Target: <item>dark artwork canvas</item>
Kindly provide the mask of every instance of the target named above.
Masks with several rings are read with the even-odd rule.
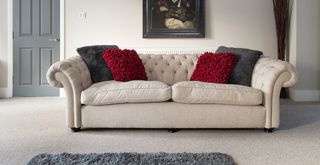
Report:
[[[154,28],[159,28],[178,29],[194,29],[196,19],[195,16],[195,1],[193,0],[155,0],[152,4],[152,16],[153,24]]]
[[[204,1],[202,0],[144,0],[144,20],[143,31],[144,31],[143,38],[164,38],[187,37],[204,37]]]

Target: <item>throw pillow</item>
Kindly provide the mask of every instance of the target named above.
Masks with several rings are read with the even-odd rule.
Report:
[[[135,50],[131,50],[125,49],[124,50],[113,48],[111,48],[103,52],[103,57],[106,62],[110,68],[111,71],[115,80],[118,81],[125,81],[123,82],[134,80],[147,80],[147,78],[144,66],[141,59],[139,57]]]
[[[229,53],[218,53],[220,54],[210,53],[207,52],[205,53],[199,57],[196,67],[191,77],[192,82],[193,81],[198,81],[214,83],[227,83],[230,75],[234,66],[237,62],[238,59],[233,54]]]
[[[115,45],[95,45],[93,46],[88,46],[82,47],[77,49],[78,54],[80,55],[86,64],[89,70],[93,83],[101,82],[102,81],[113,80],[113,77],[110,71],[108,66],[104,60],[103,61],[102,55],[103,51],[107,50],[109,48],[119,48]]]
[[[233,53],[235,56],[239,58],[239,59],[236,65],[233,70],[229,79],[229,83],[234,84],[244,85],[247,86],[251,86],[252,73],[255,65],[258,60],[263,53],[260,51],[242,48],[236,48],[220,46],[217,50],[216,53],[220,53],[227,52]]]

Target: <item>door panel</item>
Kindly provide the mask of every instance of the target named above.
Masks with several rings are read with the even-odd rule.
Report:
[[[52,16],[52,0],[45,0],[40,1],[40,35],[43,36],[48,35],[52,35],[52,21],[53,23]]]
[[[54,59],[53,58],[53,52],[52,48],[40,48],[40,75],[39,73],[40,79],[40,85],[49,85],[47,81],[46,74],[48,69],[52,64]]]
[[[19,15],[20,34],[20,36],[32,36],[33,28],[33,20],[32,18],[33,14],[32,10],[33,12],[32,6],[33,8],[33,0],[20,0],[20,4],[18,9],[20,10]]]
[[[56,88],[50,87],[46,79],[46,73],[49,67],[60,58],[59,50],[60,24],[60,0],[14,0],[14,26],[13,55],[14,75],[13,96],[58,96],[60,91]]]
[[[32,85],[32,71],[33,53],[32,48],[20,48],[19,60],[20,64],[20,70],[19,85],[22,86],[28,86]]]

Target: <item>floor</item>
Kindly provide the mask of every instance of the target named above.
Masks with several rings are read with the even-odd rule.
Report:
[[[320,103],[296,103],[286,100],[282,100],[281,107],[281,128],[270,134],[265,133],[261,130],[183,130],[176,133],[169,133],[165,130],[114,129],[94,130],[89,130],[78,133],[72,133],[65,125],[64,98],[52,97],[46,98],[22,98],[4,99],[0,100],[0,164],[8,165],[15,164],[25,164],[35,155],[41,153],[55,153],[68,152],[72,153],[109,152],[213,152],[222,152],[231,155],[239,165],[264,164],[299,165],[303,164],[312,165],[320,164]]]

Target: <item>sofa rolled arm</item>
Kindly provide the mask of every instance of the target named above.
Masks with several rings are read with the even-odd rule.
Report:
[[[72,128],[73,127],[77,127],[77,128],[81,127],[81,110],[80,112],[81,104],[80,99],[82,91],[89,87],[92,83],[90,73],[86,65],[80,56],[75,56],[65,60],[54,63],[49,69],[47,73],[47,78],[48,82],[51,86],[60,88],[64,88],[65,93],[67,100],[67,109],[66,113],[67,119],[67,123],[68,127]]]
[[[252,77],[252,81],[251,83],[252,87],[260,90],[264,93],[263,104],[266,109],[266,121],[265,128],[278,128],[280,124],[280,92],[282,87],[291,87],[297,83],[298,77],[297,72],[294,66],[287,62],[268,57],[261,57],[256,64],[253,71]]]

